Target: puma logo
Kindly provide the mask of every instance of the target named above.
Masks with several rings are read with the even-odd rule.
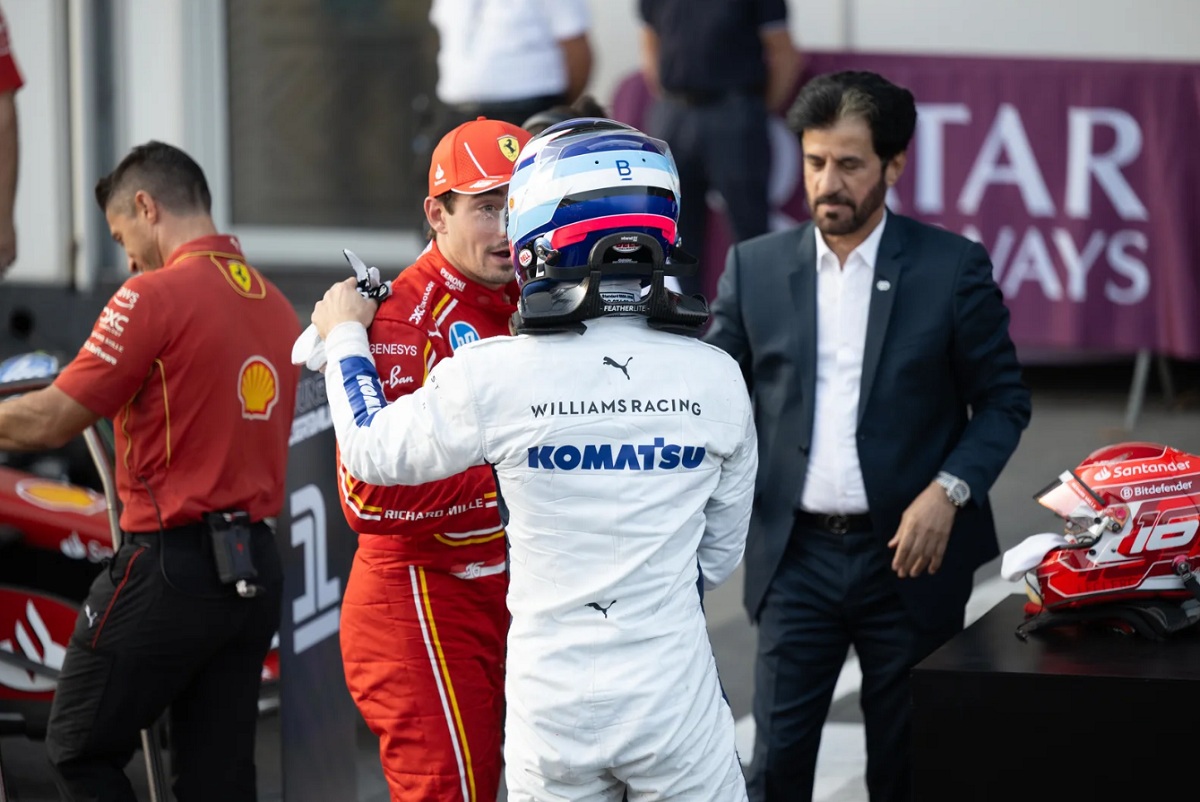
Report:
[[[593,602],[586,605],[587,606],[595,609],[603,613],[605,619],[607,619],[607,610],[611,608],[615,604],[616,600],[614,600],[607,605],[603,607],[597,603]]]
[[[605,356],[603,359],[603,364],[607,366],[611,366],[623,371],[628,381],[630,377],[626,368],[633,357],[629,357],[624,364],[618,363],[610,357]]]
[[[85,603],[84,612],[89,622],[88,627],[91,628],[95,623],[98,613],[93,612],[88,604]]]

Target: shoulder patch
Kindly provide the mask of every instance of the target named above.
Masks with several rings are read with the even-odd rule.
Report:
[[[266,296],[266,288],[265,281],[256,269],[237,259],[223,259],[215,255],[210,256],[232,288],[244,297],[258,299]]]

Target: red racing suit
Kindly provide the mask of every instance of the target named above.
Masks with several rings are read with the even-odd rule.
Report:
[[[416,486],[371,486],[351,477],[338,461],[340,496],[345,519],[360,536],[342,608],[340,636],[347,686],[367,724],[380,737],[380,756],[393,801],[491,802],[497,797],[501,767],[505,640],[508,629],[506,543],[492,467],[480,465],[444,480]],[[456,347],[478,339],[508,334],[516,293],[515,283],[496,291],[466,278],[443,257],[435,244],[393,282],[393,293],[381,306],[369,331],[370,347],[388,402],[419,388],[436,362],[450,357]]]

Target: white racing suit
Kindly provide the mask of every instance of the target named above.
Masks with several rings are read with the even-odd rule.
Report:
[[[621,800],[684,800],[739,801],[747,798],[734,742],[734,721],[721,692],[697,587],[697,562],[709,589],[724,581],[742,560],[757,466],[757,447],[750,402],[739,367],[726,353],[692,338],[650,329],[642,318],[610,317],[587,321],[586,333],[525,335],[474,342],[436,366],[425,386],[385,407],[361,325],[340,324],[328,336],[327,388],[342,459],[351,473],[372,484],[423,483],[484,462],[494,465],[510,515],[511,570],[505,743],[506,781],[510,800]]]

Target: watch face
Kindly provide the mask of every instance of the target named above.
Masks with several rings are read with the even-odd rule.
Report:
[[[969,488],[963,481],[959,481],[952,484],[948,489],[948,493],[952,501],[957,505],[965,504],[969,497]]]

